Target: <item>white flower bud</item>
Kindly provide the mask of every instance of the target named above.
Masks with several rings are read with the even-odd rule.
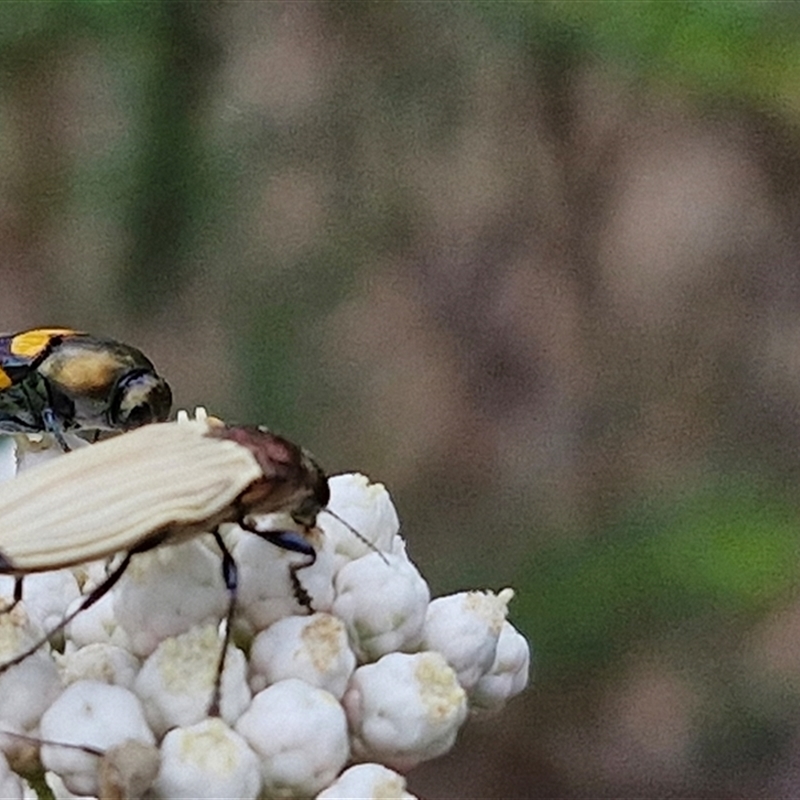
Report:
[[[213,693],[222,641],[216,626],[202,626],[163,641],[144,663],[134,682],[134,691],[142,702],[147,720],[154,732],[161,737],[171,727],[191,725],[205,719]],[[224,720],[232,724],[249,705],[251,697],[246,680],[246,664],[243,652],[229,645],[221,682],[220,712]]]
[[[4,603],[6,608],[7,607],[11,606],[16,582],[14,576],[6,574],[0,575],[0,603]]]
[[[247,531],[240,531],[231,538],[231,551],[238,565],[239,583],[237,598],[237,611],[255,631],[261,631],[279,619],[294,614],[309,614],[309,609],[298,601],[292,581],[290,567],[307,564],[308,556],[283,549]],[[322,542],[312,541],[316,554],[316,560],[312,565],[298,569],[295,574],[302,590],[310,599],[314,611],[329,610],[333,595],[333,561],[331,548]]]
[[[12,607],[8,604],[0,601],[0,663],[4,663],[12,658],[20,652],[30,646],[43,635],[43,629],[28,615],[23,602]]]
[[[267,796],[293,797],[314,795],[331,782],[343,767],[348,757],[347,723],[343,709],[332,695],[295,678],[277,683],[256,695],[249,709],[240,717],[235,727],[259,756],[264,792]]]
[[[130,650],[131,646],[130,640],[124,629],[120,627],[119,623],[114,613],[114,607],[116,595],[113,589],[95,603],[77,615],[66,627],[65,632],[67,644],[79,648],[90,644],[99,643],[112,644]],[[82,597],[74,601],[68,609],[69,614],[85,599]]]
[[[353,755],[362,760],[374,760],[401,771],[406,771],[421,762],[447,752],[455,742],[457,732],[467,715],[466,694],[457,681],[455,673],[440,654],[432,652],[411,655],[396,653],[386,655],[376,663],[357,668],[343,700],[352,734]]]
[[[0,674],[0,709],[3,727],[8,730],[27,731],[36,725],[45,709],[57,698],[63,688],[54,659],[47,650],[42,649]],[[18,604],[12,610],[0,613],[0,664],[9,661],[17,654],[33,644],[41,636],[42,630],[29,620],[22,604]]]
[[[219,622],[227,610],[228,598],[221,576],[220,560],[196,539],[175,546],[159,547],[134,557],[115,591],[114,612],[117,619],[130,638],[133,652],[140,656],[149,655],[163,639],[188,631],[195,625]]]
[[[120,686],[130,689],[140,668],[139,660],[126,649],[105,643],[93,643],[66,653],[58,659],[63,683],[68,685],[79,680],[92,680]]]
[[[368,477],[358,473],[351,473],[332,476],[328,479],[330,498],[327,508],[343,520],[380,551],[391,552],[392,541],[400,527],[398,515],[388,492],[382,483],[371,483]],[[373,551],[344,524],[329,514],[322,513],[317,523],[333,544],[338,568],[348,561],[358,558]]]
[[[390,652],[416,650],[420,644],[430,592],[427,584],[404,552],[397,554],[380,554],[372,552],[344,565],[336,575],[334,585],[336,595],[332,608],[333,613],[345,622],[354,649],[360,661],[373,661]]]
[[[416,796],[406,792],[406,782],[403,776],[379,764],[369,763],[356,765],[344,771],[334,783],[317,795],[316,800],[417,800]]]
[[[423,647],[441,653],[457,673],[460,684],[469,691],[485,673],[490,670],[495,659],[497,643],[507,612],[507,605],[513,596],[513,590],[507,589],[499,593],[474,591],[464,592],[435,599],[429,605],[424,626]]]
[[[327,691],[339,700],[343,695],[356,664],[355,656],[349,648],[345,626],[338,618],[325,613],[318,613],[308,617],[290,616],[276,622],[256,637],[250,651],[251,688],[257,692],[269,685],[288,678],[298,678],[316,687]]]
[[[78,681],[67,688],[41,717],[40,730],[42,737],[49,741],[95,748],[105,751],[130,739],[154,745],[154,737],[145,720],[141,705],[137,697],[127,689],[93,681]],[[55,745],[42,745],[41,757],[44,767],[57,773],[70,791],[80,794],[97,795],[99,790],[98,769],[98,757],[79,749]]]
[[[57,626],[65,616],[68,608],[80,595],[78,583],[70,569],[63,569],[26,575],[23,582],[23,601],[29,617],[43,630],[48,631]],[[12,580],[9,576],[6,580]]]
[[[164,738],[161,748],[161,765],[154,787],[157,795],[163,798],[235,798],[243,800],[258,797],[261,781],[258,759],[242,737],[217,718],[209,718],[193,726],[173,729]]]
[[[506,701],[523,690],[528,684],[530,668],[530,648],[526,639],[507,620],[503,625],[497,645],[495,660],[490,670],[479,679],[469,694],[470,704],[474,707],[487,710],[496,710],[502,707]]]

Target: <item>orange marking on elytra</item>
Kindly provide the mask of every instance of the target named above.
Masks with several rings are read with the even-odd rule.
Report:
[[[54,336],[71,335],[77,333],[74,330],[61,328],[43,328],[24,332],[13,337],[11,342],[10,351],[13,355],[31,358],[38,356],[41,352],[49,343]]]

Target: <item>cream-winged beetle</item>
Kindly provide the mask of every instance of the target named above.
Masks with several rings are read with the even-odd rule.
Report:
[[[39,328],[0,337],[0,432],[13,433],[47,432],[54,435],[64,450],[69,450],[63,435],[65,431],[92,430],[127,431],[147,424],[166,420],[171,408],[172,398],[170,387],[155,371],[153,364],[138,349],[109,338],[99,337],[65,328]]]
[[[175,543],[210,531],[222,553],[222,571],[229,598],[224,637],[210,710],[213,715],[219,711],[219,686],[235,608],[237,581],[237,567],[219,532],[220,524],[233,522],[282,548],[306,555],[308,559],[292,568],[292,580],[299,600],[304,596],[295,571],[311,565],[317,556],[307,536],[330,498],[327,476],[306,450],[262,428],[229,426],[213,418],[201,420],[155,424],[82,448],[23,473],[0,486],[0,573],[16,576],[61,568],[124,552],[122,560],[73,612],[33,645],[0,666],[0,672],[24,660],[81,612],[102,598],[120,578],[135,555],[161,545]],[[285,511],[297,526],[297,530],[262,530],[254,516]]]

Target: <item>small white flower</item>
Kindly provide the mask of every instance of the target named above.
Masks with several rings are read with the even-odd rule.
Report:
[[[457,673],[462,687],[469,691],[485,673],[491,669],[495,659],[497,643],[507,612],[507,606],[513,595],[513,590],[507,589],[499,593],[474,591],[464,592],[435,599],[429,605],[424,626],[423,647],[440,652]]]
[[[376,663],[363,666],[356,670],[343,700],[352,734],[353,753],[358,759],[378,761],[392,768],[405,771],[425,760],[434,758],[448,751],[454,743],[459,728],[467,716],[466,694],[457,681],[455,673],[439,653],[425,652],[412,655],[393,653],[385,656]]]
[[[331,611],[345,622],[354,649],[360,661],[373,661],[392,651],[415,651],[420,644],[430,592],[427,584],[403,551],[399,554],[380,554],[372,552],[344,565],[337,574],[334,583],[336,596]]]
[[[82,680],[93,680],[120,686],[130,689],[140,668],[140,660],[124,648],[106,643],[93,643],[66,653],[58,658],[62,679],[66,685]]]
[[[169,728],[197,723],[206,717],[213,692],[222,642],[216,626],[202,626],[163,641],[144,663],[134,682],[134,691],[142,702],[148,722],[157,735],[163,735]],[[244,654],[236,648],[229,646],[222,677],[220,709],[223,720],[233,723],[249,705],[251,697],[246,680],[246,665]]]
[[[130,739],[153,745],[156,739],[147,725],[139,699],[127,689],[93,681],[78,681],[67,688],[42,716],[40,727],[42,737],[48,741],[92,747],[105,751]],[[44,767],[57,773],[70,791],[80,794],[97,795],[99,790],[98,769],[98,757],[79,749],[54,745],[42,745],[41,757]]]
[[[356,657],[349,648],[345,626],[340,619],[325,613],[318,613],[308,617],[291,616],[278,621],[257,636],[252,645],[250,654],[251,688],[255,691],[259,691],[268,685],[292,677],[302,679],[313,686],[326,690],[337,698],[341,698],[356,664]]]
[[[165,737],[161,746],[161,766],[153,788],[159,796],[165,798],[233,798],[244,800],[258,797],[261,783],[258,758],[242,737],[217,718],[210,718],[192,726],[173,729]]]
[[[311,541],[316,551],[316,560],[309,566],[302,566],[294,572],[300,588],[311,602],[312,610],[301,603],[291,577],[291,566],[307,564],[308,556],[281,548],[255,534],[238,529],[226,535],[226,542],[232,541],[230,548],[238,567],[239,583],[237,598],[237,610],[254,631],[261,631],[276,621],[291,614],[307,614],[311,611],[324,611],[329,609],[333,596],[333,561],[331,547],[322,542]]]
[[[114,613],[114,607],[116,594],[113,588],[91,606],[78,614],[66,627],[65,632],[68,647],[78,648],[96,643],[112,644],[130,650],[132,649],[129,637],[122,627]],[[72,603],[67,610],[70,614],[86,598],[82,597]]]
[[[5,670],[0,676],[0,711],[2,718],[2,727],[7,730],[27,731],[34,727],[45,710],[61,692],[61,682],[55,662],[49,651],[41,649],[18,664]],[[29,620],[22,604],[18,604],[11,610],[0,613],[0,663],[5,663],[39,639],[42,632],[40,628]]]
[[[347,526],[329,514],[321,514],[318,523],[326,535],[333,542],[337,568],[348,561],[358,558],[372,552],[369,546],[349,529],[348,524],[377,549],[383,552],[391,552],[392,539],[399,532],[400,524],[396,510],[388,492],[382,483],[371,483],[367,476],[357,473],[334,475],[328,479],[331,497],[326,508],[347,522]]]
[[[221,575],[220,557],[215,555],[199,541],[191,540],[178,545],[161,547],[136,555],[115,589],[114,613],[119,623],[130,637],[133,652],[140,656],[149,655],[163,639],[188,631],[195,625],[213,622],[217,624],[227,610],[228,598]]]
[[[264,795],[286,797],[313,796],[333,780],[347,761],[349,751],[346,718],[341,706],[331,694],[296,679],[288,679],[277,683],[256,695],[249,709],[240,718],[234,727],[247,741],[260,758]]]
[[[405,778],[396,772],[376,763],[357,764],[344,771],[334,783],[317,795],[316,800],[417,800],[416,796],[407,792]]]
[[[526,639],[510,623],[505,621],[498,640],[495,660],[490,670],[479,679],[469,694],[471,706],[487,710],[496,710],[502,707],[508,699],[524,690],[528,683],[530,670],[530,648]]]
[[[50,630],[59,624],[66,614],[71,603],[81,596],[78,584],[71,570],[63,569],[26,575],[23,582],[23,601],[29,617],[44,630]],[[0,587],[4,596],[10,599],[13,595],[14,581],[13,576],[1,576]]]

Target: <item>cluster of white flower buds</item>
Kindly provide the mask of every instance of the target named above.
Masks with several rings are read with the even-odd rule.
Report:
[[[386,489],[357,473],[330,477],[330,510],[358,531],[363,540],[329,514],[319,514],[315,562],[306,568],[307,556],[283,550],[230,524],[221,533],[238,566],[239,584],[234,625],[221,682],[219,716],[208,716],[222,639],[219,629],[229,604],[215,543],[204,536],[137,555],[117,585],[66,627],[62,648],[46,647],[0,674],[0,730],[25,736],[0,735],[0,797],[35,797],[25,780],[12,771],[39,741],[46,782],[56,797],[411,798],[402,775],[417,764],[449,751],[470,710],[497,709],[528,682],[530,651],[526,641],[505,618],[512,591],[470,591],[431,600],[427,584],[407,555],[395,509]],[[0,665],[52,627],[108,574],[109,564],[97,564],[25,577],[23,601],[0,615]],[[14,580],[2,577],[0,588],[10,607]],[[313,608],[304,607],[291,567]],[[14,472],[0,456],[0,476]]]

